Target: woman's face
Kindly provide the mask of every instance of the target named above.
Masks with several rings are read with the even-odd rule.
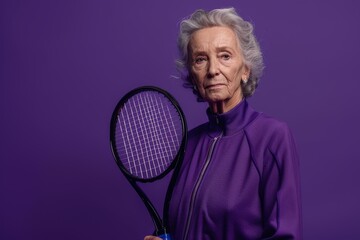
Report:
[[[195,32],[191,36],[189,44],[190,62],[190,70],[193,81],[202,97],[207,101],[214,112],[220,113],[228,111],[241,101],[243,96],[241,86],[241,79],[247,79],[249,74],[248,68],[245,66],[243,57],[238,40],[233,30],[227,27],[216,26],[202,29]]]

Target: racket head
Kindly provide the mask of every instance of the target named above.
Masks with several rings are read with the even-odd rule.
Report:
[[[144,86],[135,89],[127,93],[117,104],[113,112],[111,120],[110,134],[111,148],[116,162],[121,171],[128,177],[136,181],[145,182],[149,182],[154,181],[163,177],[175,167],[184,150],[187,130],[185,118],[183,113],[177,101],[166,91],[157,87],[151,86]]]

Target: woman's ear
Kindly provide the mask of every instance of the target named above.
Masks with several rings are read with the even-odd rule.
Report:
[[[191,83],[192,88],[194,92],[197,92],[198,89],[197,88],[196,81],[195,81],[193,76],[191,72],[189,70],[188,73],[187,80],[190,85]]]
[[[250,75],[250,68],[246,65],[244,65],[244,70],[241,77],[242,80],[247,81],[249,79]]]

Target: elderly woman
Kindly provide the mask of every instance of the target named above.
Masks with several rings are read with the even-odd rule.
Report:
[[[193,87],[195,93],[210,106],[207,111],[209,121],[197,127],[189,132],[189,139],[184,159],[171,201],[169,215],[169,230],[175,240],[185,239],[190,240],[219,239],[301,239],[301,209],[299,171],[298,160],[293,138],[286,124],[257,111],[250,107],[246,99],[254,93],[263,69],[262,54],[254,35],[252,25],[240,17],[233,8],[228,9],[218,9],[208,12],[199,10],[181,23],[178,45],[181,53],[181,63],[188,73],[187,80]],[[159,239],[148,235],[145,239]]]

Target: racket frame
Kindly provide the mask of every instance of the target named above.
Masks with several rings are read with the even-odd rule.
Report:
[[[144,86],[133,89],[122,97],[116,106],[111,117],[110,130],[110,141],[112,153],[116,163],[121,171],[137,193],[139,195],[147,209],[151,217],[155,227],[155,234],[158,235],[167,234],[166,228],[168,221],[168,210],[174,186],[181,166],[187,140],[187,126],[184,114],[178,102],[174,98],[173,96],[163,89],[153,86]],[[178,112],[182,127],[182,139],[180,147],[173,161],[164,172],[154,177],[145,179],[132,175],[126,168],[121,161],[117,149],[115,135],[118,118],[119,113],[129,99],[133,96],[144,91],[154,91],[164,95],[173,105],[177,112]],[[152,203],[143,190],[138,186],[137,182],[141,182],[144,183],[156,181],[166,176],[173,168],[174,170],[166,192],[163,210],[163,221]]]

